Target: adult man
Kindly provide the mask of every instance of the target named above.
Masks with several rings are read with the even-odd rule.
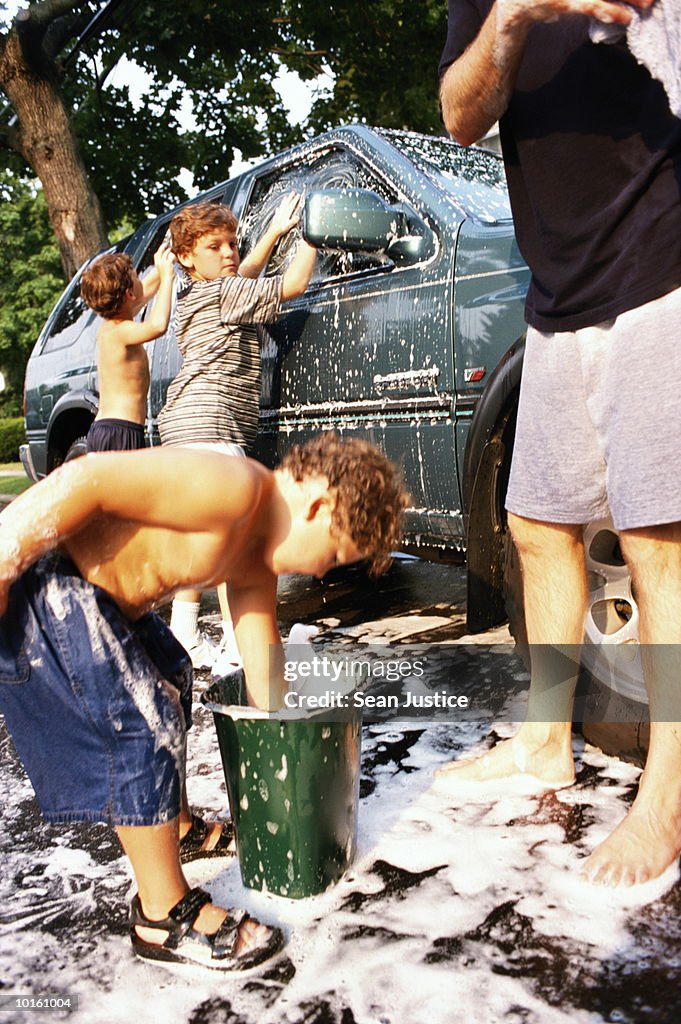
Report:
[[[533,274],[525,310],[529,326],[513,466],[507,500],[510,525],[523,568],[528,636],[531,644],[580,644],[587,596],[582,524],[612,514],[633,579],[640,611],[640,629],[652,720],[650,752],[636,800],[625,820],[590,856],[582,872],[590,881],[625,886],[659,876],[681,852],[681,727],[678,722],[678,670],[670,653],[681,640],[681,494],[679,487],[681,361],[676,335],[681,320],[681,121],[672,116],[662,85],[631,57],[624,41],[595,45],[588,36],[591,19],[627,25],[634,8],[650,8],[654,0],[633,0],[629,6],[591,0],[450,0],[448,41],[442,58],[442,106],[446,128],[463,144],[473,143],[498,119],[518,240]],[[464,778],[492,780],[525,773],[549,788],[570,784],[574,777],[570,732],[574,678],[556,685],[535,661],[527,719],[516,736],[473,763],[445,768]],[[550,689],[553,713],[540,719]]]

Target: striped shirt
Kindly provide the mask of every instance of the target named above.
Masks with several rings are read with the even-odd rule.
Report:
[[[239,444],[247,449],[253,444],[257,432],[261,386],[260,369],[260,325],[274,322],[280,309],[282,278],[254,279],[239,277],[223,277],[210,281],[193,281],[187,275],[187,285],[179,292],[175,319],[176,337],[184,363],[168,389],[166,403],[158,419],[162,444],[179,445],[190,442],[208,442],[223,441]]]

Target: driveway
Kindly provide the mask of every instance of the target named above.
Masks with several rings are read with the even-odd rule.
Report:
[[[447,683],[472,697],[469,714],[445,711],[427,719],[393,715],[364,726],[357,857],[345,879],[321,896],[296,902],[244,888],[234,861],[200,861],[187,867],[190,883],[208,886],[219,903],[241,906],[284,927],[290,939],[284,952],[270,968],[235,977],[193,969],[172,972],[134,959],[127,940],[126,909],[134,887],[111,831],[103,826],[45,826],[6,732],[0,733],[0,770],[5,797],[0,808],[2,862],[0,964],[2,1021],[35,1021],[34,1012],[8,1010],[6,996],[70,996],[78,1000],[77,1011],[47,1011],[40,1019],[109,1024],[171,1022],[186,1024],[502,1024],[585,1024],[593,1022],[677,1022],[681,1016],[681,890],[673,875],[632,895],[596,889],[577,879],[579,860],[618,822],[634,794],[639,770],[588,748],[577,737],[578,779],[574,788],[537,798],[514,793],[471,796],[432,785],[435,766],[485,746],[489,732],[507,736],[521,716],[526,678],[505,628],[471,639],[464,624],[465,586],[463,569],[403,559],[378,583],[369,585],[355,569],[326,581],[283,579],[280,610],[283,631],[297,620],[321,625],[316,651],[353,656],[369,643],[375,658],[384,653],[426,663],[424,686],[434,692]],[[197,810],[223,817],[227,812],[224,781],[211,715],[199,703],[190,739],[189,791]],[[204,624],[211,632],[217,618],[207,600]],[[198,694],[208,681],[197,679]]]

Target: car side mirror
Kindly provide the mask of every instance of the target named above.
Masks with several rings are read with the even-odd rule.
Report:
[[[425,249],[424,240],[414,234],[407,211],[391,206],[367,188],[326,188],[309,193],[305,202],[302,221],[303,239],[316,249],[339,249],[345,252],[385,252],[394,262],[415,261],[421,257]]]

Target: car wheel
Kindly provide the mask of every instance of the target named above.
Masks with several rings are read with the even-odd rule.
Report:
[[[71,461],[86,454],[87,452],[86,436],[80,436],[71,443],[64,458],[64,463]]]
[[[648,704],[643,677],[638,636],[638,610],[629,572],[620,550],[618,535],[611,522],[607,520],[588,525],[584,532],[588,585],[588,601],[582,653],[582,665],[575,707],[575,721],[587,740],[609,754],[616,755],[637,764],[644,764],[649,739]],[[505,593],[510,632],[514,636],[525,665],[529,664],[519,559],[511,538],[507,532],[505,568]]]
[[[585,528],[584,539],[588,580],[588,601],[582,657],[583,669],[579,695],[582,730],[586,738],[608,753],[613,753],[639,764],[644,763],[649,740],[648,701],[643,676],[639,638],[639,614],[629,570],[622,556],[617,532],[610,519],[590,524]]]

